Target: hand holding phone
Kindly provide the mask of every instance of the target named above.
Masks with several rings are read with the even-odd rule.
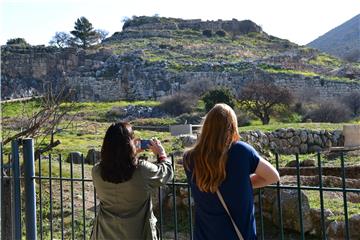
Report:
[[[140,142],[140,149],[146,150],[147,148],[148,150],[151,144],[150,140],[141,139]]]

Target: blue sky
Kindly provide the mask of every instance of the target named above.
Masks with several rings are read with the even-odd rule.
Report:
[[[121,20],[126,17],[157,14],[164,17],[177,17],[187,19],[201,18],[203,20],[215,20],[219,19],[228,20],[235,18],[239,20],[250,19],[262,26],[264,31],[277,37],[284,38],[301,45],[306,44],[360,13],[360,0],[227,0],[183,0],[179,1],[171,0],[81,0],[0,0],[0,44],[5,44],[8,38],[22,37],[32,44],[47,44],[56,31],[71,31],[77,18],[83,16],[87,17],[96,29],[105,29],[111,33],[121,30],[122,24]]]

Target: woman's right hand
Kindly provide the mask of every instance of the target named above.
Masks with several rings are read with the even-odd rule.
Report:
[[[165,150],[161,144],[161,143],[158,139],[154,138],[150,140],[150,143],[149,148],[156,156],[161,157],[166,157],[166,155]]]

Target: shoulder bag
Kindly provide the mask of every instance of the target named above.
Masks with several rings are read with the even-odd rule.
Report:
[[[232,217],[231,216],[226,204],[219,190],[216,191],[218,192],[216,192],[219,199],[228,215],[229,216],[234,228],[239,239],[239,240],[243,240],[242,234],[241,233],[235,223]]]

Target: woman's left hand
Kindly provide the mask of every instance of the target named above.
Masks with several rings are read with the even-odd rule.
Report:
[[[141,139],[139,138],[137,138],[133,140],[136,151],[135,149],[135,155],[136,155],[144,151],[145,150],[141,149],[140,144]]]

